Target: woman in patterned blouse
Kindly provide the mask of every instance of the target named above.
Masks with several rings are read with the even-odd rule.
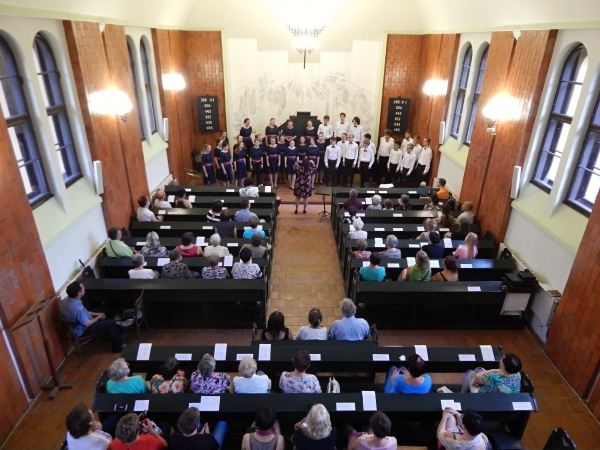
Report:
[[[240,251],[239,256],[241,261],[234,264],[232,270],[232,275],[233,279],[254,279],[261,278],[263,274],[257,264],[252,263],[252,250],[247,247],[243,247]]]
[[[213,252],[212,254],[208,255],[207,260],[210,266],[202,268],[202,279],[225,279],[230,277],[229,273],[225,267],[218,266],[219,260],[219,256]]]
[[[305,350],[300,350],[294,355],[293,360],[295,370],[292,372],[283,372],[280,378],[279,386],[284,393],[321,393],[322,391],[318,380],[316,376],[311,374],[306,374],[306,370],[310,367],[311,360],[309,352]]]
[[[182,393],[187,390],[189,383],[185,377],[185,373],[179,370],[179,361],[174,357],[168,357],[162,365],[159,374],[155,374],[151,379],[150,384],[152,393],[158,393],[162,394],[173,393]]]
[[[224,394],[231,383],[230,375],[220,372],[214,372],[216,366],[216,362],[213,356],[209,354],[205,354],[199,362],[197,371],[193,372],[190,379],[191,383],[191,389],[194,393],[206,395],[215,394]]]
[[[467,371],[464,378],[461,392],[484,393],[519,393],[521,386],[521,374],[522,364],[519,358],[515,355],[511,353],[507,353],[500,362],[498,369],[484,370],[481,368]]]
[[[200,276],[199,272],[190,271],[189,267],[185,264],[181,262],[182,256],[181,251],[177,249],[174,249],[169,252],[169,256],[170,262],[166,264],[162,267],[162,271],[161,278],[166,279],[180,279],[199,278]]]

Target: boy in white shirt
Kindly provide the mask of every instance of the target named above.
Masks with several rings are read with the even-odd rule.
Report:
[[[360,118],[358,117],[354,117],[352,121],[353,125],[349,128],[350,131],[353,135],[354,142],[358,145],[362,141],[364,133],[363,127],[360,124]]]
[[[348,187],[353,185],[354,176],[354,172],[357,165],[357,162],[359,146],[353,141],[353,136],[350,132],[348,135],[346,150],[343,155],[344,173],[344,187]]]
[[[340,141],[342,133],[343,134],[348,134],[348,130],[349,126],[348,125],[345,121],[346,115],[343,111],[341,114],[340,112],[340,121],[336,124],[335,129],[335,134],[336,140]]]
[[[390,182],[388,174],[389,162],[390,154],[394,145],[394,140],[392,137],[392,131],[386,128],[385,132],[385,136],[380,139],[380,143],[379,150],[377,154],[378,174],[377,178],[377,182],[380,183],[382,178],[385,176],[386,180],[386,184]]]
[[[322,132],[326,140],[330,140],[333,135],[333,129],[331,125],[329,125],[330,116],[326,115],[324,116],[323,117],[323,123],[319,124],[318,131],[317,135]]]
[[[401,145],[401,150],[403,154],[406,152],[406,147],[409,143],[413,143],[413,139],[411,137],[411,132],[410,130],[406,130],[405,133],[404,138]]]
[[[400,172],[401,166],[400,164],[402,160],[403,155],[398,142],[394,142],[393,147],[391,151],[388,159],[387,168],[386,183],[389,183],[393,181],[397,181],[400,177]]]
[[[415,156],[413,152],[414,144],[410,143],[407,146],[406,153],[402,157],[401,169],[402,175],[402,181],[407,181],[412,179],[411,175],[413,170],[415,166]]]

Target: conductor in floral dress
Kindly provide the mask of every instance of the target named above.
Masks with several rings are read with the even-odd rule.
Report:
[[[304,201],[304,209],[303,213],[306,214],[307,212],[308,199],[312,194],[311,176],[316,172],[317,168],[315,164],[311,159],[305,158],[304,160],[295,162],[295,166],[297,177],[294,190],[294,194],[296,198],[296,205],[295,214],[298,214],[298,208],[301,197]]]

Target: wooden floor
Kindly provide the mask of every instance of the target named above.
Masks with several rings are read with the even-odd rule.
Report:
[[[319,307],[324,315],[324,325],[328,326],[340,316],[338,305],[343,296],[342,281],[336,258],[330,221],[318,222],[317,214],[323,207],[318,205],[322,197],[313,197],[308,214],[293,215],[294,206],[281,205],[275,249],[269,312],[280,310],[286,315],[286,323],[296,333],[300,326],[306,324],[308,311],[313,307]],[[420,344],[443,346],[463,345],[474,346],[482,344],[503,345],[506,352],[514,352],[522,359],[524,368],[534,382],[540,412],[532,415],[523,440],[527,449],[542,449],[552,429],[561,426],[568,431],[580,450],[600,448],[600,425],[547,358],[540,344],[528,330],[517,331],[380,331],[380,345],[411,345]],[[7,449],[57,449],[64,438],[66,432],[64,421],[67,413],[81,401],[91,406],[96,382],[100,375],[116,357],[108,352],[108,345],[98,338],[88,345],[82,369],[77,369],[78,358],[70,356],[60,370],[74,386],[74,390],[62,391],[55,400],[50,400],[46,391],[39,396],[2,448]],[[226,342],[232,345],[248,345],[250,341],[250,330],[195,330],[160,330],[143,332],[143,339],[156,345],[211,345],[218,342]],[[458,383],[462,381],[462,374],[432,374],[433,383]],[[137,345],[137,337],[128,329],[124,342]],[[280,187],[280,197],[288,199],[292,194],[286,192]]]

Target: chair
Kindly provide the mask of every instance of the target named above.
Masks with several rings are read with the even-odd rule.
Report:
[[[150,329],[145,316],[143,313],[143,302],[144,290],[142,290],[139,297],[135,300],[134,305],[134,311],[135,315],[134,322],[139,341],[141,344],[142,342],[140,331],[140,325],[144,324],[149,331]]]
[[[576,445],[570,438],[567,432],[561,428],[553,430],[553,431],[543,449],[544,450],[560,450],[567,449],[576,450]]]
[[[192,169],[186,168],[184,168],[185,173],[190,177],[190,182],[187,184],[191,186],[196,185],[196,181],[198,181],[203,180],[203,176],[197,171]]]
[[[521,378],[521,387],[520,391],[524,393],[528,393],[532,394],[534,391],[534,384],[527,374],[526,372],[522,371],[520,372]]]
[[[86,344],[92,340],[95,335],[87,335],[77,336],[73,330],[80,324],[76,322],[68,322],[61,320],[60,322],[62,331],[67,342],[71,344],[72,347],[65,352],[65,357],[68,357],[73,349],[76,348],[78,352],[80,361],[78,367],[81,368],[83,359],[82,353],[81,346]]]

